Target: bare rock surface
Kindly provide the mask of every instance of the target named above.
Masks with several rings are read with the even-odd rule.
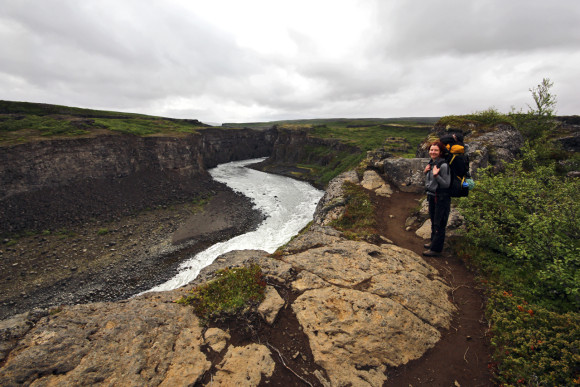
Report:
[[[404,364],[412,359],[418,358],[438,341],[440,334],[435,328],[423,322],[398,303],[390,299],[351,289],[330,286],[325,288],[307,291],[297,299],[293,306],[294,311],[309,338],[315,361],[323,367],[329,375],[332,386],[380,386],[386,379],[384,373],[386,364],[393,366]]]
[[[182,291],[169,292],[144,295],[124,302],[87,304],[68,307],[39,321],[20,341],[10,354],[0,372],[0,385],[6,386],[25,385],[67,385],[90,384],[123,385],[184,385],[199,378],[211,365],[200,350],[203,339],[198,320],[191,311],[172,302]]]
[[[230,347],[222,362],[218,367],[218,370],[212,384],[219,386],[257,386],[260,382],[263,376],[267,377],[271,376],[275,368],[275,364],[271,356],[271,352],[266,346],[258,344],[251,344],[244,347]]]
[[[360,184],[363,187],[368,190],[373,191],[378,195],[388,197],[393,193],[391,186],[387,183],[384,180],[376,171],[372,170],[368,170],[363,173],[363,178]]]

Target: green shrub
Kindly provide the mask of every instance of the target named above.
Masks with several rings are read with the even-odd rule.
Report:
[[[194,313],[200,318],[201,323],[206,325],[211,321],[234,316],[235,314],[242,313],[252,305],[261,301],[264,297],[264,292],[266,284],[262,276],[261,268],[257,265],[253,265],[248,268],[234,268],[221,270],[217,272],[217,279],[199,286],[190,291],[191,295],[183,297],[175,302],[181,304],[192,305],[194,309]]]
[[[535,153],[527,148],[524,159],[506,165],[505,173],[494,175],[488,170],[482,173],[474,190],[468,199],[460,201],[461,210],[466,219],[467,231],[466,240],[472,245],[489,251],[487,257],[491,257],[498,271],[523,274],[529,289],[526,296],[537,302],[544,302],[563,311],[580,309],[580,224],[577,219],[580,214],[580,180],[556,177],[554,166],[534,166]],[[521,278],[505,278],[508,284],[514,281],[521,282]],[[535,169],[529,170],[524,169],[525,164]]]
[[[496,290],[491,293],[487,305],[487,317],[492,323],[492,342],[496,364],[496,374],[498,379],[504,386],[515,385],[540,386],[571,386],[580,383],[580,314],[571,312],[560,314],[539,306],[527,303],[523,298],[514,295],[510,292]]]
[[[556,177],[554,164],[543,165],[539,163],[535,152],[527,144],[523,150],[523,159],[507,164],[504,173],[493,174],[491,168],[479,174],[477,184],[469,197],[459,201],[460,209],[465,218],[466,230],[464,237],[455,242],[455,246],[469,264],[477,269],[488,286],[487,316],[491,328],[497,379],[503,385],[522,385],[537,386],[572,385],[580,383],[580,265],[580,224],[577,220],[580,213],[580,180]]]
[[[492,127],[499,124],[506,124],[513,125],[514,123],[510,116],[499,112],[498,110],[493,107],[491,107],[486,110],[480,111],[473,114],[466,116],[487,126]]]

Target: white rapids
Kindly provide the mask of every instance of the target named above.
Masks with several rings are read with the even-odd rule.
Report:
[[[208,171],[215,180],[225,184],[234,190],[250,198],[256,208],[266,215],[266,219],[260,224],[256,230],[235,237],[229,240],[215,244],[185,261],[180,265],[178,274],[170,280],[151,289],[148,291],[163,291],[172,290],[187,284],[196,278],[201,270],[212,263],[218,256],[233,250],[264,250],[271,254],[280,246],[286,243],[311,221],[316,206],[322,196],[323,192],[306,183],[286,177],[262,172],[247,168],[246,165],[256,163],[265,159],[253,159],[222,164]]]

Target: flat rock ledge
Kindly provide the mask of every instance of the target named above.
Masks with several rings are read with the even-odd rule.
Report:
[[[275,327],[279,320],[278,311],[290,300],[280,297],[276,289],[284,288],[298,295],[289,305],[308,340],[314,362],[322,371],[314,372],[318,386],[381,386],[387,379],[387,368],[401,365],[420,357],[440,340],[440,330],[449,328],[456,308],[449,300],[450,289],[436,271],[414,252],[386,243],[381,245],[346,240],[339,232],[328,226],[325,216],[316,217],[312,225],[273,255],[260,251],[231,252],[219,257],[213,265],[205,269],[195,283],[211,279],[211,272],[220,267],[260,264],[269,284],[267,299],[258,307],[265,324]],[[262,342],[238,347],[230,343],[229,333],[213,327],[204,331],[190,307],[174,304],[193,284],[173,291],[145,294],[125,301],[76,305],[53,311],[37,311],[24,314],[0,322],[0,386],[109,385],[138,386],[185,386],[200,382],[209,371],[214,386],[256,386],[273,375],[277,354]],[[339,185],[334,185],[334,193],[323,199],[319,207],[340,203]],[[337,216],[332,210],[341,207],[332,205],[326,216]],[[209,357],[207,348],[221,356]]]

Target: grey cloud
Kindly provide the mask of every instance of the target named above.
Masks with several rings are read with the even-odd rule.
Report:
[[[111,3],[111,15],[102,15],[104,8],[89,6],[90,2],[60,1],[58,7],[52,2],[34,2],[34,7],[13,3],[2,11],[0,17],[19,27],[19,49],[2,55],[2,69],[40,87],[53,87],[61,83],[69,83],[71,88],[82,89],[88,93],[109,92],[111,98],[132,98],[149,99],[164,93],[188,93],[193,89],[203,92],[208,78],[216,73],[222,76],[242,76],[253,68],[244,54],[235,44],[232,37],[191,16],[186,16],[177,10],[149,2],[137,2],[139,14],[133,14],[134,7],[128,7],[119,2]]]
[[[522,51],[546,48],[578,48],[580,41],[580,30],[577,26],[577,22],[580,18],[580,4],[572,0],[546,2],[538,0],[524,0],[504,1],[496,0],[466,1],[448,0],[433,2],[400,1],[379,3],[379,16],[383,21],[384,50],[396,55],[409,55],[420,56],[443,52],[468,53],[491,51]]]
[[[359,2],[359,7],[373,7],[364,29],[346,22],[343,29],[361,34],[351,52],[327,56],[321,48],[321,40],[301,30],[291,21],[284,21],[288,38],[296,49],[263,51],[240,47],[236,30],[216,19],[206,19],[189,9],[186,1],[138,0],[4,0],[0,12],[0,39],[4,46],[0,53],[0,99],[14,99],[164,115],[220,121],[222,117],[239,116],[239,120],[315,117],[439,115],[450,113],[465,113],[495,105],[504,111],[512,105],[525,107],[529,89],[547,76],[556,82],[560,111],[570,115],[576,109],[580,44],[580,3],[576,0],[539,1],[535,0],[448,0],[438,1],[396,0]],[[338,17],[341,2],[337,2],[332,11],[319,16],[322,28],[326,18]]]

